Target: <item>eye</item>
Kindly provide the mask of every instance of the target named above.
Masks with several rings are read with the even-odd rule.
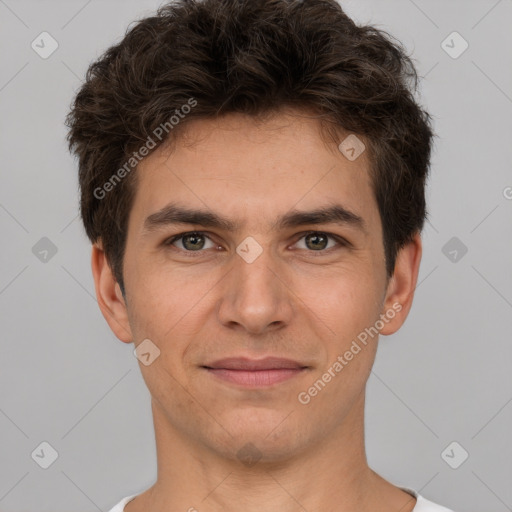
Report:
[[[345,240],[338,236],[324,232],[312,231],[302,236],[296,244],[299,244],[300,241],[304,240],[303,246],[298,248],[308,250],[311,252],[325,252],[337,246],[346,246],[349,244]],[[329,241],[333,241],[335,242],[329,246]]]
[[[175,245],[178,241],[181,247],[177,246],[177,248],[183,250],[187,252],[201,252],[202,249],[210,249],[216,247],[216,246],[213,242],[208,236],[201,232],[190,232],[177,235],[165,241],[163,245]],[[205,241],[210,241],[209,247]]]
[[[219,248],[218,244],[214,243],[210,237],[202,232],[187,232],[174,236],[163,242],[163,246],[174,246],[178,250],[192,255],[192,253],[199,253],[206,249],[214,249]],[[304,234],[295,244],[299,249],[311,252],[329,252],[337,246],[350,246],[349,242],[338,236],[333,234],[316,231],[312,231]]]

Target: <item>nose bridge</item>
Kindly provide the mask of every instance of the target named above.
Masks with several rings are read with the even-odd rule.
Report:
[[[290,293],[284,283],[284,277],[278,277],[280,265],[274,253],[268,246],[264,247],[253,240],[245,240],[237,248],[237,253],[233,259],[232,268],[226,277],[219,312],[219,320],[225,325],[239,325],[252,332],[261,332],[267,329],[282,326],[290,321],[292,310]]]

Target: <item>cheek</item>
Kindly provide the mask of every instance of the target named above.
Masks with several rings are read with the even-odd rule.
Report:
[[[318,275],[313,279],[309,278],[301,280],[299,295],[319,322],[325,326],[330,338],[335,339],[336,345],[343,345],[348,342],[362,330],[375,321],[379,314],[380,308],[380,289],[369,269],[357,269],[353,267],[336,272],[331,272],[323,277]]]
[[[156,344],[163,350],[171,345],[174,354],[182,352],[186,349],[186,339],[192,339],[197,329],[204,323],[200,320],[207,314],[206,310],[209,303],[209,292],[213,290],[218,280],[210,273],[199,274],[199,267],[188,269],[172,268],[164,262],[150,262],[141,257],[126,266],[130,295],[128,305],[131,328],[139,341],[145,338],[154,339]]]
[[[322,341],[327,353],[322,365],[312,377],[308,388],[302,390],[306,399],[311,400],[312,410],[321,414],[322,409],[329,403],[336,418],[345,415],[349,407],[356,399],[368,378],[374,361],[377,347],[377,336],[368,334],[370,327],[374,325],[379,316],[379,307],[380,291],[370,271],[355,272],[353,268],[352,271],[329,281],[329,286],[324,288],[323,293],[309,296],[308,305],[314,313],[313,317],[318,318],[329,327]],[[334,408],[331,404],[337,404]]]

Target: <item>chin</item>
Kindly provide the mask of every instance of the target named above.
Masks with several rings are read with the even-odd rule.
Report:
[[[290,460],[305,448],[308,436],[304,428],[304,423],[300,424],[287,418],[289,411],[267,411],[266,415],[264,411],[246,410],[246,415],[238,411],[236,420],[226,421],[218,421],[231,435],[227,434],[223,429],[222,441],[212,448],[226,458],[239,461],[249,468],[255,465],[268,464],[272,465]],[[211,437],[209,443],[216,443]]]

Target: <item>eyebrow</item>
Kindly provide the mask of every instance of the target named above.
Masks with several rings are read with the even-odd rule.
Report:
[[[178,224],[191,224],[211,228],[215,228],[231,232],[239,231],[240,223],[232,221],[215,213],[205,210],[184,208],[171,203],[146,218],[144,222],[143,233],[149,233],[169,225]],[[281,217],[270,226],[273,231],[281,229],[291,228],[309,224],[314,225],[333,223],[343,225],[351,226],[367,234],[367,227],[363,218],[339,204],[307,211],[292,210]]]

